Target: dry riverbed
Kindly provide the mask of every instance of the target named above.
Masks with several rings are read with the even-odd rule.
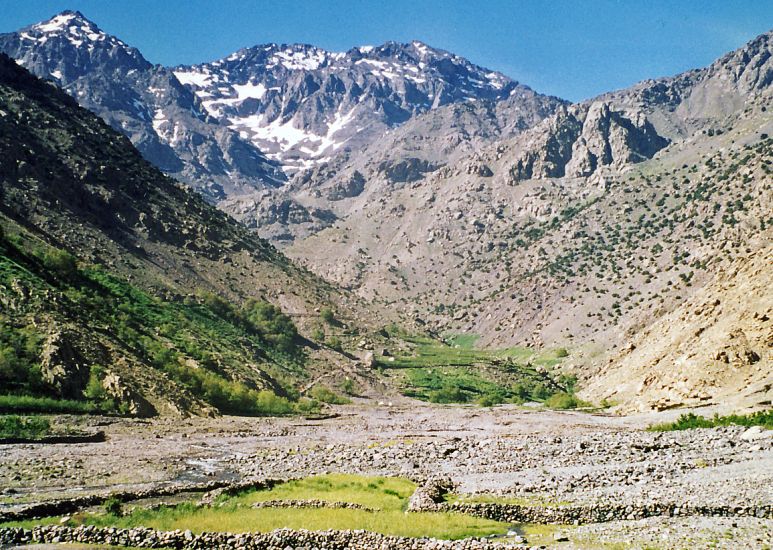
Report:
[[[60,418],[60,422],[80,423],[80,427],[104,430],[108,439],[101,443],[44,445],[22,444],[0,446],[0,512],[15,510],[28,503],[112,491],[147,489],[182,483],[200,483],[213,480],[236,481],[252,478],[296,478],[318,473],[337,472],[408,477],[417,481],[441,473],[457,482],[461,494],[498,493],[517,503],[540,505],[675,505],[684,507],[719,506],[770,506],[773,502],[773,438],[738,427],[658,433],[644,431],[647,425],[673,418],[677,413],[623,417],[525,409],[507,406],[486,409],[463,406],[435,406],[403,400],[393,406],[364,402],[337,408],[338,416],[321,420],[285,418],[156,419],[148,421],[100,418]],[[703,548],[769,548],[773,534],[773,519],[747,517],[663,517],[562,527],[557,538],[569,538],[555,543],[553,533],[536,542],[559,548]]]

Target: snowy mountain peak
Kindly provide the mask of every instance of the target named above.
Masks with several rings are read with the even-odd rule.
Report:
[[[410,43],[388,42],[378,46],[359,46],[344,52],[333,52],[307,44],[263,44],[240,50],[225,58],[209,63],[172,69],[179,81],[195,93],[208,113],[220,120],[292,171],[324,163],[341,150],[360,146],[387,129],[397,126],[415,115],[449,103],[508,98],[513,90],[524,88],[502,74],[477,66],[463,58],[416,40]]]
[[[88,19],[81,12],[68,10],[58,14],[46,21],[27,27],[22,33],[22,38],[42,43],[55,37],[60,36],[65,37],[75,47],[79,47],[85,43],[105,42],[111,45],[127,46],[120,40],[103,32],[97,25]]]

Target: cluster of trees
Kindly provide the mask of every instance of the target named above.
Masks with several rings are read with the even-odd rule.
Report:
[[[280,308],[268,302],[253,299],[247,302],[243,308],[238,308],[218,295],[210,292],[198,294],[202,304],[222,318],[242,326],[252,333],[256,334],[269,344],[284,352],[290,352],[294,351],[299,340],[297,330],[291,318],[282,312]]]

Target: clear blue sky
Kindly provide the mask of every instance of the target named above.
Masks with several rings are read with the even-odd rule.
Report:
[[[500,71],[540,91],[577,101],[648,78],[663,76],[706,65],[724,53],[773,28],[773,1],[769,0],[544,0],[445,1],[423,0],[269,0],[0,0],[0,32],[7,32],[47,18],[64,9],[78,9],[106,31],[139,48],[151,62],[170,65],[208,61],[222,57],[242,47],[269,42],[286,43],[303,42],[339,52],[358,45],[417,39],[463,56],[480,65]]]

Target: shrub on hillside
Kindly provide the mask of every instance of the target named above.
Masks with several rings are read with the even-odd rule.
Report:
[[[250,327],[268,341],[283,351],[289,352],[293,350],[298,337],[297,329],[290,317],[283,313],[281,309],[268,302],[252,300],[245,305],[243,315]]]
[[[548,397],[545,401],[545,406],[552,409],[561,410],[576,409],[574,408],[590,406],[589,404],[573,395],[563,392],[559,392]]]
[[[468,399],[467,395],[457,386],[452,386],[445,386],[438,390],[429,393],[428,397],[430,402],[437,403],[443,403],[447,404],[452,403],[466,403]]]
[[[65,251],[57,249],[52,249],[44,253],[41,260],[45,268],[59,278],[66,281],[71,281],[75,279],[78,273],[77,260],[75,256]]]
[[[318,401],[330,404],[347,404],[352,402],[348,398],[338,395],[329,388],[322,386],[316,386],[311,389],[309,393],[312,398]]]

